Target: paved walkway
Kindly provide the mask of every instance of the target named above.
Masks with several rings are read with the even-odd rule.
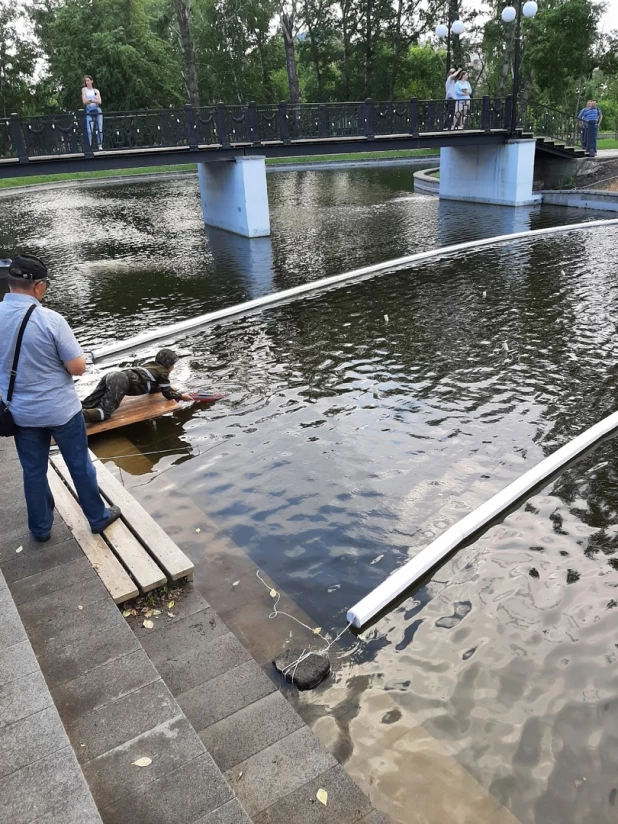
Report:
[[[17,662],[11,681],[38,684],[53,715],[53,700],[71,744],[55,745],[55,751],[63,749],[74,778],[76,798],[83,800],[85,786],[77,768],[79,762],[103,822],[111,824],[235,824],[303,824],[307,822],[376,824],[384,820],[349,776],[311,732],[268,677],[193,586],[174,608],[175,617],[160,616],[153,630],[146,630],[137,622],[129,626],[63,522],[57,519],[50,542],[41,546],[28,538],[19,466],[11,440],[0,441],[0,565],[12,597],[2,599],[10,626],[19,626],[6,642],[31,644],[39,664],[20,676]],[[14,799],[29,797],[27,763],[9,776]],[[13,738],[3,734],[0,763],[15,762]],[[15,815],[13,822],[48,821],[30,806]],[[99,820],[85,816],[74,818],[52,817],[49,821],[84,824]],[[316,799],[318,788],[328,791],[328,806],[322,806]],[[151,762],[140,768],[134,762],[145,757]],[[0,726],[7,723],[3,705]],[[0,778],[0,797],[7,798]],[[90,798],[90,815],[97,815]]]

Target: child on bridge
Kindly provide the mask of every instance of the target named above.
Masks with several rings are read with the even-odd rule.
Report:
[[[170,385],[170,375],[179,357],[170,349],[161,349],[156,355],[154,360],[143,365],[119,371],[110,372],[102,378],[95,389],[82,403],[82,412],[86,423],[100,422],[110,417],[126,395],[134,396],[161,392],[167,400],[192,400],[191,395],[180,393]]]

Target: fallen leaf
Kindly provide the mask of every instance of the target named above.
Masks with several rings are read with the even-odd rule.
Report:
[[[78,605],[78,609],[81,610],[83,610],[84,607],[82,605]]]
[[[322,628],[320,627],[316,627],[313,631],[314,634],[319,635],[321,632]]]
[[[201,531],[201,529],[200,528],[196,528],[196,533],[200,533]]]
[[[133,617],[137,616],[137,610],[135,609],[131,609],[131,613]]]
[[[378,563],[384,556],[384,554],[382,554],[370,562],[370,566],[371,565]]]
[[[154,615],[159,615],[161,614],[161,610],[155,609],[153,609],[151,614]]]
[[[174,618],[177,617],[177,614],[172,612],[168,612],[167,614],[170,618]]]
[[[148,757],[142,757],[133,762],[133,765],[140,767],[144,767],[148,766],[152,763],[152,759]]]
[[[240,581],[237,581],[232,584],[232,588],[233,588],[239,585]]]
[[[243,776],[243,771],[240,771],[237,776],[236,780],[239,781]]]
[[[144,612],[145,618],[147,618],[147,619],[151,617],[153,613],[152,610],[149,609]]]
[[[16,550],[16,554],[19,553],[21,553],[23,550],[23,546],[19,546]]]
[[[317,792],[316,796],[318,800],[319,801],[325,806],[327,805],[328,801],[328,794],[326,790],[320,788]]]
[[[385,322],[387,323],[389,322],[389,318],[388,314],[385,314],[384,317]]]
[[[144,628],[148,629],[152,629],[154,626],[153,622],[150,620],[144,620],[143,625]]]
[[[277,596],[277,592],[273,589],[270,590],[270,595],[272,598],[276,598]]]
[[[174,600],[170,600],[168,604],[168,609],[172,610],[175,605],[175,601]]]
[[[128,609],[123,611],[123,617],[127,618],[128,617],[132,615],[134,611],[130,609]]]

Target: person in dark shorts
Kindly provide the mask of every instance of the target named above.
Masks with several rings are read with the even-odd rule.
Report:
[[[161,392],[167,400],[192,400],[190,395],[177,392],[170,384],[170,374],[179,358],[172,349],[160,349],[154,360],[143,365],[119,371],[110,372],[102,378],[93,392],[82,401],[82,414],[87,423],[99,422],[109,418],[119,406],[125,396],[136,396]]]

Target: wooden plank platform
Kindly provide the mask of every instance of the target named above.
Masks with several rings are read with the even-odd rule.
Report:
[[[171,400],[166,400],[161,393],[146,395],[125,397],[120,406],[109,419],[93,424],[87,424],[87,435],[89,436],[121,427],[134,423],[156,418],[176,410],[179,406],[178,402]]]
[[[165,584],[167,580],[166,576],[122,520],[118,520],[105,530],[105,538],[112,548],[115,554],[125,567],[138,585],[140,590],[145,593]],[[61,456],[52,456],[52,464],[76,498],[77,494],[71,477],[65,462]]]
[[[138,589],[125,570],[100,535],[93,535],[89,525],[78,503],[62,480],[54,467],[50,465],[48,469],[48,479],[55,502],[56,507],[113,598],[117,604],[130,600],[138,595]]]
[[[146,548],[151,556],[172,581],[185,577],[193,579],[194,565],[185,554],[111,473],[94,454],[90,452],[96,470],[101,493],[108,502],[119,506],[122,510],[123,519],[133,533]]]

